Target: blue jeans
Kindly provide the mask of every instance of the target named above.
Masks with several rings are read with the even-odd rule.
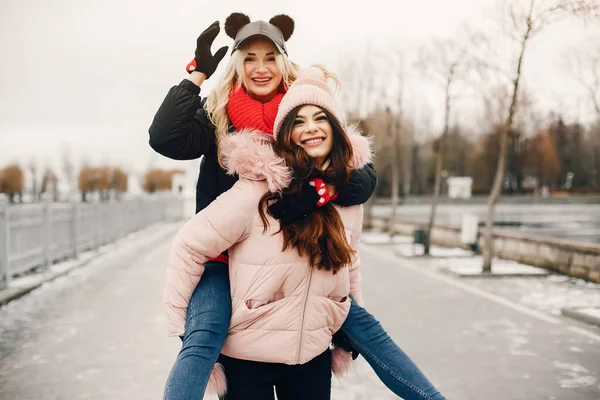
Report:
[[[398,346],[386,332],[378,321],[365,309],[352,300],[349,314],[341,329],[345,333],[354,349],[360,353],[370,365],[380,379],[392,392],[406,400],[445,400],[444,396],[436,389],[415,364]]]
[[[203,399],[206,388],[211,371],[219,356],[227,336],[231,314],[231,301],[228,265],[218,262],[207,262],[201,279],[193,293],[188,306],[182,347],[167,380],[163,400],[178,400]]]
[[[210,262],[205,264],[205,271],[191,298],[188,309],[182,348],[168,377],[164,394],[164,400],[202,400],[212,368],[218,357],[227,335],[231,313],[231,303],[228,270],[227,265],[216,262]],[[363,308],[359,306],[353,300],[347,319],[341,328],[354,347],[368,362],[381,380],[392,392],[406,400],[445,400],[414,363],[394,342],[375,318]]]

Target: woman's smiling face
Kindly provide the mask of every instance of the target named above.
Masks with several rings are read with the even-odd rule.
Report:
[[[333,144],[333,130],[328,118],[324,111],[319,107],[312,105],[305,105],[299,109],[293,125],[291,136],[292,141],[306,152],[308,156],[314,159],[317,166],[321,167],[327,159],[331,151]]]
[[[249,95],[257,100],[264,102],[270,101],[278,92],[283,76],[276,61],[277,50],[270,40],[260,37],[255,37],[248,43],[247,54],[244,60],[244,85],[246,90]]]

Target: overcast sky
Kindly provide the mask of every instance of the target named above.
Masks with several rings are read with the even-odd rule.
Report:
[[[14,161],[26,163],[31,159],[57,164],[57,153],[69,148],[77,164],[84,158],[93,163],[111,163],[139,169],[152,165],[163,166],[184,166],[182,162],[171,162],[149,149],[147,131],[153,116],[169,88],[186,76],[184,69],[193,56],[196,37],[214,20],[222,21],[233,11],[245,12],[253,20],[270,18],[275,14],[286,13],[296,20],[296,29],[288,44],[289,56],[302,65],[319,63],[335,69],[339,62],[339,53],[364,48],[366,43],[383,48],[394,42],[417,44],[432,36],[451,36],[462,20],[481,21],[491,0],[446,0],[396,1],[372,0],[351,5],[348,1],[307,0],[303,1],[267,1],[113,0],[22,0],[0,2],[0,48],[2,52],[0,64],[0,167]],[[538,67],[532,79],[542,93],[557,93],[573,84],[555,71],[553,51],[583,39],[583,30],[563,27],[549,32],[532,51],[528,64]],[[232,42],[222,30],[213,48]],[[213,87],[210,79],[203,88],[204,94]]]

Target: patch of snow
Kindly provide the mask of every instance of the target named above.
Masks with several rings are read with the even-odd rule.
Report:
[[[591,386],[595,384],[597,380],[594,376],[582,376],[581,377],[577,377],[565,379],[561,379],[559,382],[562,388],[578,388]]]
[[[536,357],[538,355],[526,348],[530,341],[527,337],[530,335],[530,331],[508,319],[500,320],[478,321],[461,331],[461,336],[468,336],[479,337],[483,335],[489,337],[490,348],[495,349],[506,340],[508,343],[508,351],[511,355],[520,356]]]
[[[554,361],[553,364],[556,368],[563,370],[567,370],[576,373],[586,373],[589,371],[584,367],[582,366],[577,364],[563,363],[558,361]]]
[[[577,308],[579,312],[583,308],[593,309],[600,306],[600,285],[594,284],[596,286],[584,286],[569,282],[555,282],[551,280],[544,280],[533,282],[514,282],[523,290],[519,301],[526,305],[549,311],[555,315],[561,315],[561,308]]]
[[[550,274],[547,270],[509,260],[494,258],[492,265],[492,274],[507,275],[537,275],[541,276]],[[481,273],[483,262],[483,256],[475,256],[468,258],[450,258],[443,260],[439,260],[438,265],[441,267],[446,268],[454,272],[465,275],[477,275]]]
[[[578,308],[577,311],[581,313],[583,313],[596,318],[600,319],[600,307],[586,307],[582,308]]]
[[[385,232],[376,232],[372,231],[370,232],[363,232],[361,235],[361,241],[367,244],[380,244],[403,243],[412,243],[412,238],[408,236],[391,236]]]
[[[52,265],[45,271],[34,273],[15,278],[11,282],[11,287],[24,288],[39,284],[78,266],[82,263],[90,260],[98,255],[97,251],[91,250],[80,255],[78,259],[73,259]]]
[[[435,246],[436,245],[430,247],[430,256],[435,257],[474,257],[473,252],[456,247],[449,247]],[[420,256],[424,253],[423,244],[412,244],[412,237],[408,242],[402,243],[395,248],[397,254],[405,257]]]
[[[570,348],[569,346],[569,351],[580,353],[583,353],[583,350],[580,348],[575,346],[571,346]]]
[[[555,360],[553,363],[554,367],[562,371],[562,374],[568,377],[559,380],[560,387],[569,389],[574,388],[578,388],[591,386],[595,384],[597,380],[586,368],[580,365],[560,362]]]

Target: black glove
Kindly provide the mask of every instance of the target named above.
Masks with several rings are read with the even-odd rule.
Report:
[[[333,335],[332,340],[332,344],[336,347],[340,348],[352,354],[352,359],[355,361],[359,354],[357,350],[355,350],[350,341],[345,333],[340,330]]]
[[[333,202],[343,207],[347,207],[366,203],[376,189],[377,183],[377,173],[374,168],[373,164],[369,163],[362,168],[354,170],[350,174],[348,182],[337,187],[338,197]]]
[[[301,192],[296,194],[284,195],[278,198],[276,202],[268,207],[273,218],[278,219],[281,223],[286,224],[298,221],[304,219],[307,215],[312,213],[318,209],[317,203],[319,200],[319,196],[314,187],[306,183],[302,188]]]
[[[208,79],[213,73],[214,73],[218,65],[225,55],[228,49],[227,46],[222,47],[213,55],[211,52],[211,47],[214,40],[220,31],[219,21],[216,21],[197,37],[197,46],[195,52],[195,58],[187,65],[186,70],[189,73],[196,71],[204,73]]]

